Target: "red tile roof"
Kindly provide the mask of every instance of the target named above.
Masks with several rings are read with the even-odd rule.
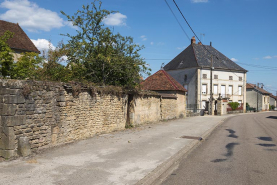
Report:
[[[21,28],[18,24],[13,23],[1,20],[0,21],[0,35],[2,35],[8,30],[15,34],[13,36],[13,37],[7,41],[8,45],[13,49],[16,49],[28,52],[33,52],[40,53],[40,52],[29,38],[26,34]]]
[[[272,94],[262,88],[256,87],[256,85],[254,84],[247,83],[246,88],[247,89],[255,89],[262,93],[263,94],[267,94],[269,95]]]
[[[159,70],[154,74],[150,76],[144,81],[141,84],[142,89],[144,90],[148,90],[165,91],[185,91],[183,92],[187,91],[184,87],[171,76],[165,71],[163,70]]]

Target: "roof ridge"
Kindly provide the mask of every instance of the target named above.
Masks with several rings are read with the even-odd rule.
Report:
[[[178,89],[178,88],[169,77],[167,73],[163,70],[161,70],[165,75],[167,78],[175,88],[177,91]]]

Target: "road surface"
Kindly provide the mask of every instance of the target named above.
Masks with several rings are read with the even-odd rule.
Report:
[[[181,159],[180,163],[176,164],[177,169],[170,174],[162,184],[165,185],[192,185],[200,184],[211,185],[228,185],[233,184],[250,185],[261,184],[266,185],[268,184],[273,185],[277,184],[277,112],[267,112],[263,113],[243,114],[235,117],[231,117],[215,130],[211,136],[185,158]]]

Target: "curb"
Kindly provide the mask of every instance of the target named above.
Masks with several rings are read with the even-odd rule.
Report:
[[[202,141],[195,140],[191,141],[191,142],[168,159],[157,167],[143,178],[144,179],[139,180],[135,185],[157,185],[162,183],[167,177],[169,175],[176,169],[178,168],[179,162],[182,158],[186,158],[189,154],[191,152],[196,148],[219,126],[225,121],[229,118],[234,116],[228,116],[217,123],[211,128],[202,134]]]

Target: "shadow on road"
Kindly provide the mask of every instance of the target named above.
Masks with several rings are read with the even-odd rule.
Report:
[[[277,116],[269,116],[267,117],[265,118],[276,119],[277,119]]]

